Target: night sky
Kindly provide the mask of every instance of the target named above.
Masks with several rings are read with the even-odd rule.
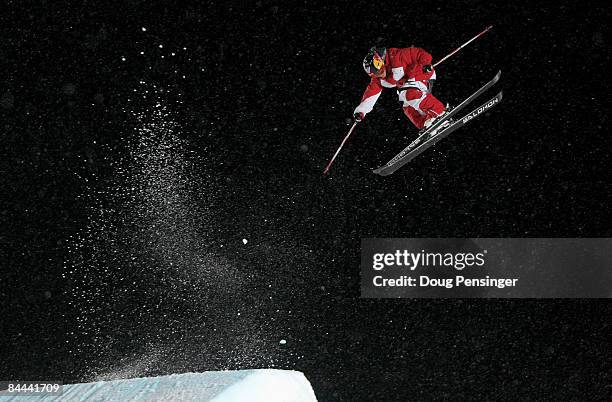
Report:
[[[304,371],[320,401],[495,400],[610,400],[610,303],[606,300],[372,300],[359,298],[360,239],[367,237],[611,237],[610,145],[606,102],[609,97],[608,8],[587,7],[576,2],[502,5],[491,2],[232,2],[177,4],[130,0],[116,4],[9,1],[0,14],[0,107],[2,144],[0,162],[0,379],[86,381],[223,369],[280,368]],[[352,113],[369,81],[360,64],[371,45],[425,47],[437,60],[492,23],[494,29],[439,67],[435,95],[454,105],[502,70],[501,82],[482,101],[504,89],[503,103],[451,135],[388,178],[370,173],[414,139],[417,131],[403,114],[394,91],[386,90],[324,178],[321,173],[350,126]]]

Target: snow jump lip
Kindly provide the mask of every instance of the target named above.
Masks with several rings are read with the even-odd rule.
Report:
[[[224,402],[317,402],[314,391],[303,373],[297,371],[270,369],[255,369],[251,370],[223,371],[213,371],[198,373],[175,374],[157,377],[149,377],[64,385],[61,396],[45,396],[9,397],[8,401],[49,401],[53,400],[72,401],[94,400],[99,401],[199,401]]]

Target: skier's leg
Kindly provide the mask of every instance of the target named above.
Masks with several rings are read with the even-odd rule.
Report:
[[[428,94],[416,88],[411,88],[401,92],[399,97],[403,104],[403,109],[405,114],[418,129],[423,129],[425,121],[428,117],[426,112],[421,109],[421,104]]]
[[[420,103],[420,108],[428,117],[436,117],[442,114],[446,109],[443,103],[438,100],[435,96],[430,93],[428,93],[422,100]]]
[[[418,129],[422,129],[424,126],[424,121],[426,120],[427,116],[425,115],[421,115],[418,111],[413,108],[409,106],[403,108],[403,110],[405,114],[410,120]]]
[[[437,119],[442,118],[446,112],[446,109],[442,103],[430,93],[421,103],[422,107],[426,113],[426,118],[424,122],[424,127],[429,128]],[[446,127],[450,122],[443,123],[439,128],[430,133],[434,134],[442,128]]]

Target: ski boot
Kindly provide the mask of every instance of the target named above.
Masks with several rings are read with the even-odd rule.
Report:
[[[440,120],[443,120],[448,113],[450,112],[450,108],[447,103],[446,110],[439,115],[430,118],[424,122],[424,128],[421,130],[424,132],[428,130],[433,124]],[[440,131],[449,126],[452,122],[451,120],[447,120],[430,132],[428,134],[428,138],[430,138],[437,134]]]

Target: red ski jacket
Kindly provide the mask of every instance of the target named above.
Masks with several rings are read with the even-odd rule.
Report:
[[[380,78],[372,77],[370,82],[364,93],[361,102],[353,113],[360,113],[364,116],[372,110],[381,93],[383,88],[408,88],[413,87],[423,90],[427,87],[423,82],[428,80],[434,76],[435,72],[423,73],[423,66],[431,64],[432,60],[432,56],[425,50],[417,47],[410,47],[408,48],[388,48],[385,58],[385,62],[386,78]]]

